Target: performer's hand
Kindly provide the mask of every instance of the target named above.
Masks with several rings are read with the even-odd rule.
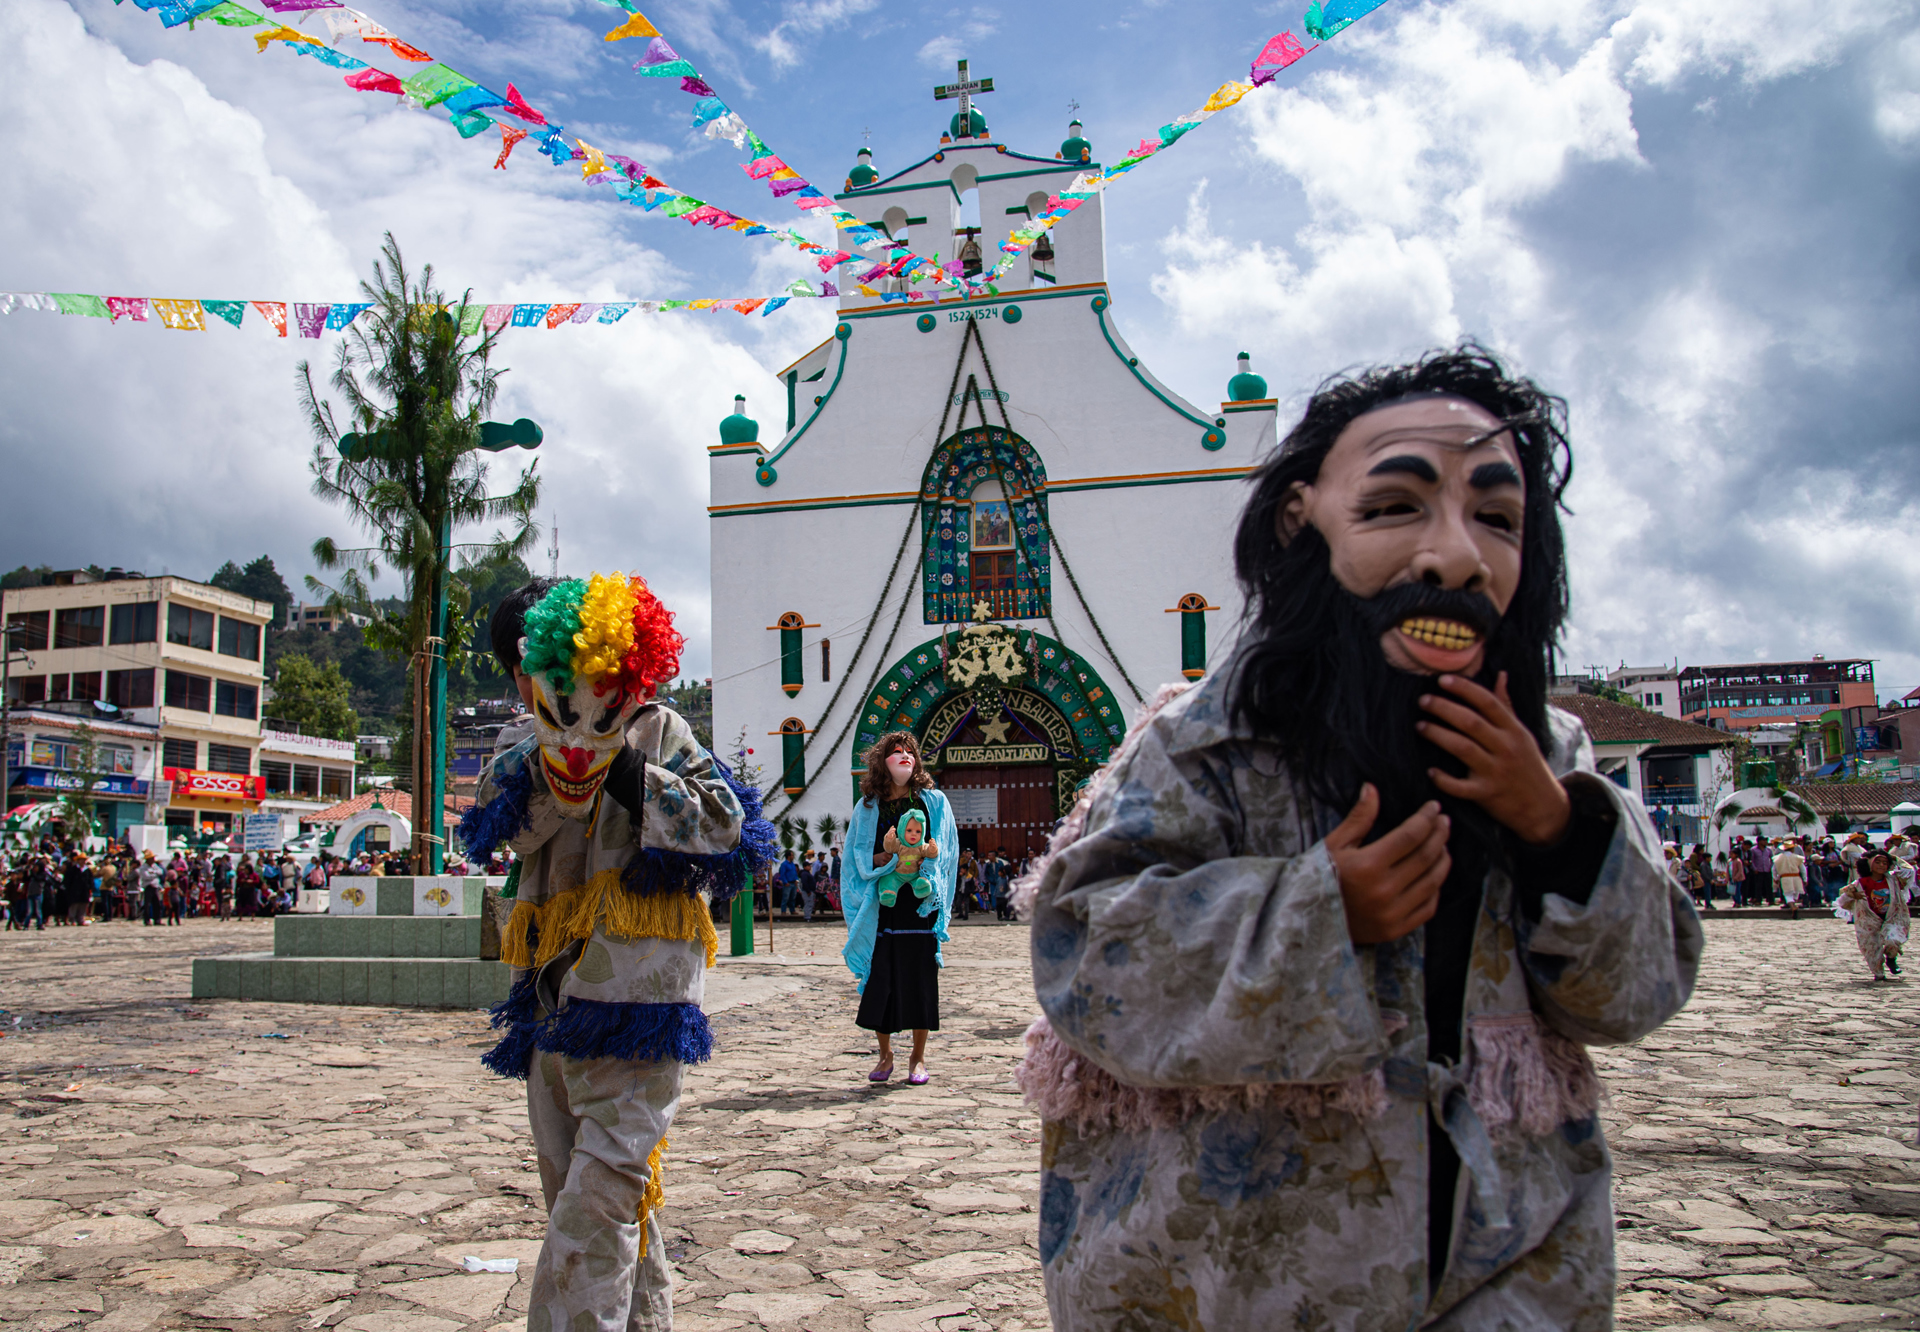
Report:
[[[1350,937],[1355,944],[1377,944],[1399,939],[1425,923],[1437,910],[1438,894],[1451,865],[1447,844],[1450,820],[1440,812],[1439,802],[1428,802],[1400,825],[1364,847],[1361,842],[1377,820],[1380,802],[1377,790],[1371,783],[1364,785],[1351,812],[1324,840],[1339,877]]]
[[[1469,769],[1466,777],[1454,777],[1435,767],[1428,772],[1437,787],[1448,795],[1473,801],[1525,842],[1539,847],[1555,843],[1564,833],[1571,815],[1571,801],[1536,743],[1511,706],[1505,671],[1500,674],[1493,692],[1461,676],[1442,675],[1438,684],[1463,702],[1437,695],[1422,696],[1420,706],[1437,720],[1422,720],[1415,725],[1424,737],[1461,760]]]

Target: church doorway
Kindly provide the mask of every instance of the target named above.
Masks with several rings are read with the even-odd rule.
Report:
[[[977,855],[1005,854],[1010,860],[1041,854],[1057,821],[1054,771],[1050,765],[997,766],[981,765],[952,766],[937,770],[937,782],[952,804],[960,830],[960,850],[972,850]]]

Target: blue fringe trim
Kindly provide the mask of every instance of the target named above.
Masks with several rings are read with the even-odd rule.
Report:
[[[529,826],[529,807],[532,794],[532,770],[524,758],[510,772],[497,762],[490,777],[501,793],[489,802],[472,806],[461,815],[456,830],[457,836],[470,857],[484,862],[490,858],[498,844],[511,838]]]
[[[714,756],[714,768],[728,784],[742,808],[743,819],[738,846],[729,852],[709,855],[678,852],[652,847],[641,847],[622,873],[624,888],[643,897],[678,891],[693,895],[705,889],[713,902],[726,902],[749,884],[753,873],[776,860],[778,842],[775,827],[761,815],[762,799],[756,788],[738,782],[726,764]]]
[[[540,1019],[535,983],[536,971],[529,969],[513,982],[507,999],[489,1009],[490,1026],[496,1029],[511,1025],[515,1026],[535,1023]]]
[[[524,1081],[528,1076],[531,1057],[536,1045],[537,1026],[530,1024],[515,1024],[504,1038],[481,1059],[482,1064],[496,1075]]]
[[[495,1029],[508,1028],[507,1035],[480,1060],[484,1066],[500,1076],[523,1080],[527,1077],[529,1064],[539,1023],[539,1014],[534,971],[527,971],[513,983],[507,998],[489,1010],[490,1025]]]
[[[558,1012],[534,1028],[533,1044],[543,1051],[563,1054],[576,1059],[615,1058],[643,1061],[676,1060],[688,1064],[705,1063],[712,1055],[712,1036],[707,1018],[696,1003],[619,1003],[569,998]]]

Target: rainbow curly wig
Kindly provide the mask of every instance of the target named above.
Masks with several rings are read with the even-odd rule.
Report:
[[[677,675],[684,637],[672,627],[673,617],[638,575],[630,577],[618,573],[568,580],[552,588],[525,616],[522,668],[528,675],[544,675],[556,692],[570,693],[579,679],[590,683],[598,696],[620,689],[649,698],[658,684]]]

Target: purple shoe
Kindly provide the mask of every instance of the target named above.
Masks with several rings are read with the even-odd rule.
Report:
[[[911,1073],[907,1080],[907,1085],[918,1086],[928,1084],[930,1076],[924,1069],[919,1071]]]
[[[869,1082],[884,1083],[890,1081],[894,1066],[890,1063],[882,1068],[877,1068],[868,1074]]]

